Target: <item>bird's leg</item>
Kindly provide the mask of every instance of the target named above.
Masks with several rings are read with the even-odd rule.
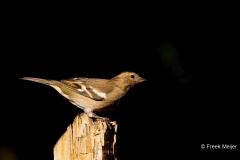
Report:
[[[106,121],[106,120],[109,121],[111,121],[109,119],[105,117],[101,117],[97,115],[91,111],[90,112],[86,112],[88,116],[92,118],[99,119]]]
[[[110,129],[111,127],[111,120],[110,119],[105,117],[101,117],[97,115],[91,111],[87,111],[89,112],[86,112],[88,116],[95,119],[99,119],[103,121],[103,122],[107,122],[106,123]]]

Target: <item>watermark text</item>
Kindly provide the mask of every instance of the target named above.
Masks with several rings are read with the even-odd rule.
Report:
[[[220,149],[233,150],[237,149],[237,145],[231,144],[201,144],[201,148],[204,149],[209,149],[216,150]]]

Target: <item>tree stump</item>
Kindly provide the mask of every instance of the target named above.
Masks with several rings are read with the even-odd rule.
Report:
[[[54,148],[54,160],[117,160],[116,137],[117,127],[117,123],[114,121],[109,124],[108,123],[98,119],[94,121],[90,118],[84,113],[77,115],[72,124],[68,126],[66,131],[61,137],[56,144]]]

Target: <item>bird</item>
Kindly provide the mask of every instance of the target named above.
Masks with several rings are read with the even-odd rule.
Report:
[[[64,79],[59,81],[50,79],[45,79],[30,77],[24,77],[19,79],[26,80],[36,82],[47,85],[53,88],[57,91],[64,97],[69,100],[72,104],[83,110],[89,117],[100,119],[105,119],[105,117],[101,117],[95,114],[93,111],[100,112],[106,111],[114,109],[114,107],[111,107],[113,103],[117,101],[127,94],[130,88],[131,88],[136,84],[146,81],[146,80],[135,73],[126,71],[121,73],[114,77],[110,79],[90,78],[84,78],[84,77]]]

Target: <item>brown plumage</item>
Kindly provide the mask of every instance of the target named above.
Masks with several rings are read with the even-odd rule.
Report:
[[[128,90],[136,84],[147,80],[141,77],[137,74],[133,72],[124,72],[116,76],[111,79],[85,78],[76,78],[61,80],[62,81],[44,79],[29,77],[20,78],[20,79],[32,81],[48,85],[52,87],[57,90],[60,94],[66,98],[73,104],[82,109],[87,113],[89,117],[101,118],[93,113],[93,111],[104,111],[108,109],[111,104],[118,100],[126,94]]]

